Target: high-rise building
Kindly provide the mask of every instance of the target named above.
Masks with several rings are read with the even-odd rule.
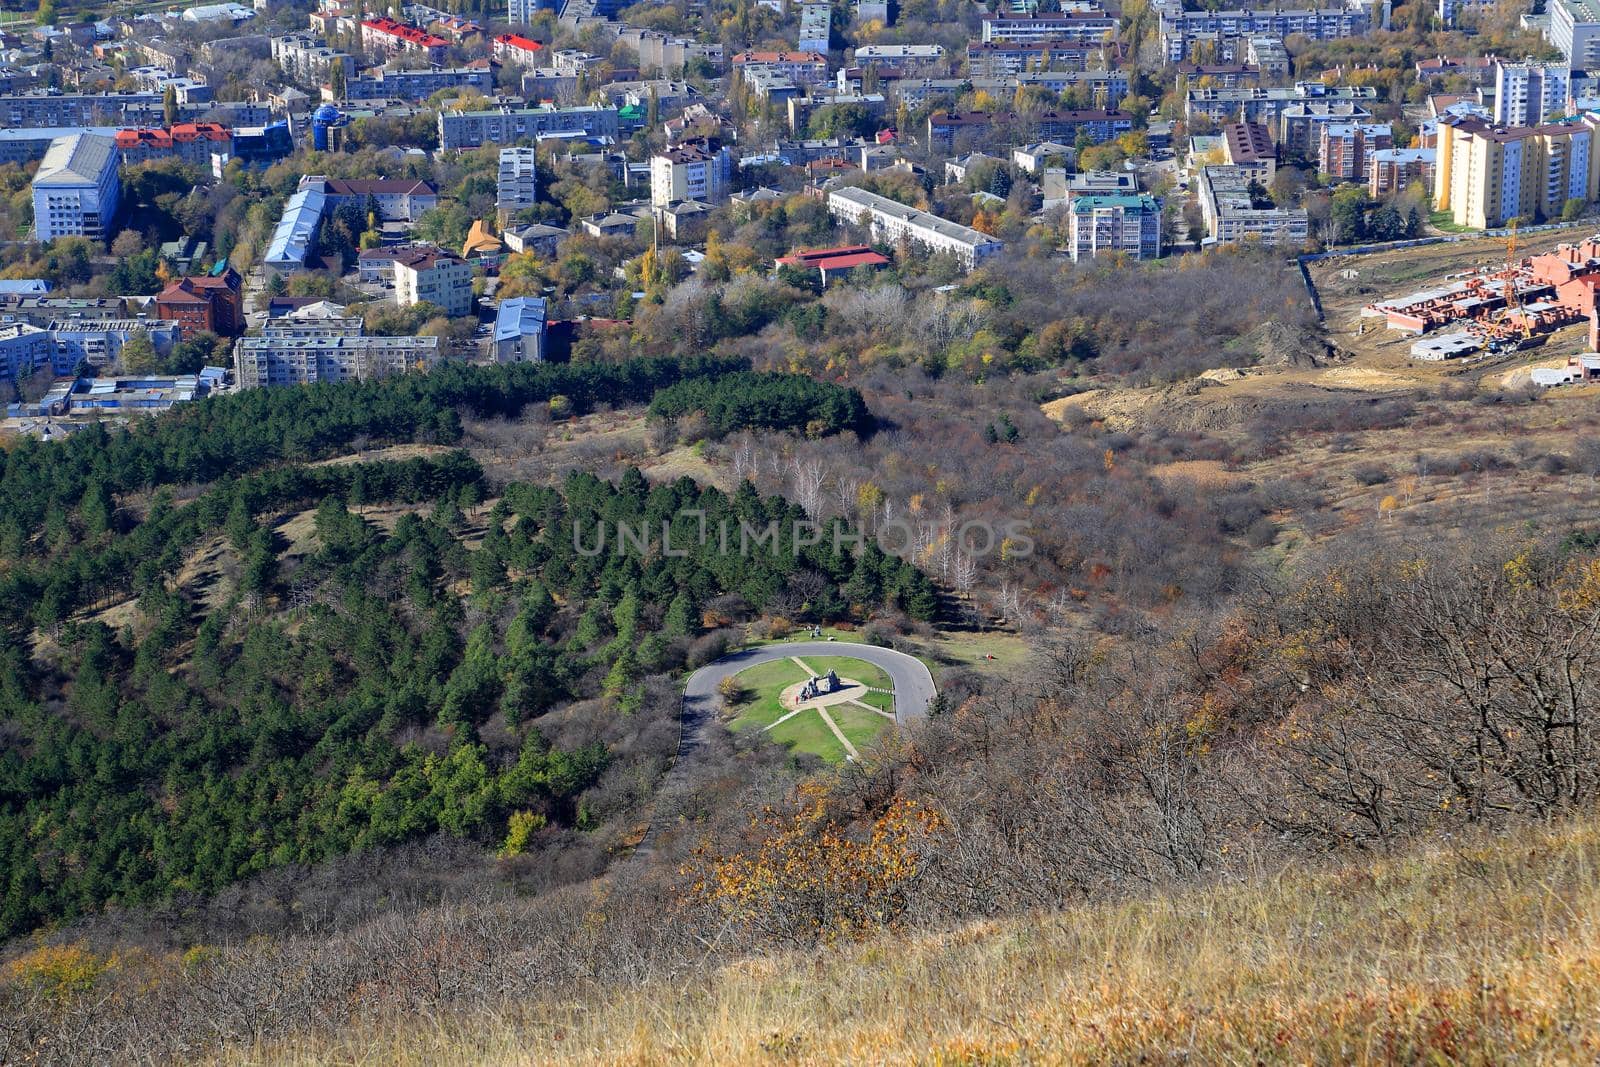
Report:
[[[500,151],[497,181],[497,208],[507,216],[537,203],[537,175],[536,152],[533,147],[509,147]]]
[[[1565,113],[1571,73],[1564,63],[1507,62],[1497,61],[1495,67],[1495,94],[1493,118],[1496,124],[1511,126],[1533,126],[1541,124],[1548,117]]]
[[[1549,19],[1547,34],[1550,43],[1565,56],[1569,70],[1582,70],[1600,66],[1600,0],[1552,0],[1548,7]]]
[[[52,142],[34,177],[32,185],[34,209],[35,235],[41,242],[64,236],[83,236],[98,240],[106,238],[116,217],[120,198],[119,159],[114,138],[96,135],[75,134]]]
[[[1589,116],[1580,121],[1525,127],[1500,127],[1475,117],[1449,116],[1439,119],[1434,185],[1434,209],[1451,212],[1455,224],[1477,228],[1497,227],[1514,218],[1535,221],[1557,217],[1568,200],[1592,201],[1596,190],[1595,130],[1600,121]]]

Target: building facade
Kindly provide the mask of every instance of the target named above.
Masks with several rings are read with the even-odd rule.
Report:
[[[1092,195],[1076,197],[1071,202],[1069,218],[1069,255],[1075,261],[1094,258],[1103,254],[1122,254],[1139,260],[1159,258],[1161,251],[1161,207],[1153,197],[1143,194],[1133,195]]]
[[[544,362],[547,319],[546,300],[535,297],[519,297],[502,301],[497,309],[493,335],[495,359],[501,363]]]
[[[1514,218],[1532,222],[1559,217],[1566,200],[1593,201],[1596,190],[1596,159],[1593,134],[1600,120],[1588,115],[1581,121],[1530,127],[1498,127],[1475,117],[1439,119],[1434,182],[1434,210],[1449,211],[1457,225],[1478,228],[1497,227]]]
[[[508,145],[525,140],[535,140],[545,135],[567,135],[580,134],[591,137],[616,137],[618,130],[618,110],[613,107],[580,106],[568,108],[542,108],[512,109],[508,107],[482,111],[441,111],[438,118],[441,149],[456,150],[475,148],[490,143]]]
[[[1495,64],[1495,92],[1493,118],[1496,124],[1511,126],[1535,126],[1544,122],[1548,116],[1564,114],[1567,104],[1571,71],[1563,63],[1546,64],[1530,62],[1512,63],[1500,61]]]
[[[35,235],[41,242],[65,236],[82,236],[97,240],[107,239],[115,222],[120,202],[119,156],[113,138],[95,135],[75,134],[52,142],[34,177],[32,185]]]
[[[396,255],[394,263],[395,302],[402,307],[428,302],[438,307],[447,315],[454,317],[470,314],[473,306],[472,269],[466,261],[453,253],[431,248],[415,248]]]
[[[537,201],[538,182],[536,152],[533,147],[507,147],[500,151],[497,176],[497,209],[504,215],[509,215],[534,205]]]
[[[650,161],[651,201],[653,208],[663,208],[674,201],[696,200],[709,204],[725,198],[731,191],[731,180],[733,168],[731,151],[714,140],[703,139],[684,143],[654,154]]]
[[[1002,243],[993,236],[859,188],[843,187],[827,192],[827,207],[832,217],[847,223],[866,226],[875,239],[892,244],[906,242],[929,252],[951,254],[968,270],[1003,248]]]

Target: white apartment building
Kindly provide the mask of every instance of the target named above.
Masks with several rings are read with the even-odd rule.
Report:
[[[930,252],[952,254],[969,270],[986,258],[1000,251],[1004,245],[995,237],[859,188],[845,187],[831,190],[827,198],[827,208],[835,220],[868,227],[875,239],[891,243],[908,242]]]
[[[534,205],[537,201],[537,179],[536,150],[531,147],[512,147],[502,149],[499,156],[497,183],[497,207],[502,213],[510,214]]]
[[[234,360],[235,379],[240,388],[297,385],[328,381],[366,380],[417,370],[428,370],[438,363],[442,350],[439,337],[319,336],[276,334],[270,330],[261,337],[242,337],[235,343]]]
[[[1570,70],[1583,70],[1600,66],[1600,0],[1552,0],[1548,6],[1549,22],[1547,33],[1550,43],[1564,55]]]
[[[807,51],[825,54],[829,51],[831,32],[831,6],[827,3],[807,3],[802,6],[797,42],[798,49],[803,52]]]
[[[331,73],[336,67],[342,69],[347,83],[356,80],[356,67],[354,58],[349,54],[330,47],[314,37],[302,34],[296,34],[270,38],[271,56],[283,72],[286,79],[303,86],[320,86],[331,79]]]
[[[83,236],[98,240],[105,239],[116,217],[120,199],[119,159],[114,138],[89,134],[75,134],[53,140],[32,182],[35,236],[41,242],[64,236]]]
[[[394,260],[395,300],[399,306],[409,306],[425,302],[438,306],[446,315],[454,317],[470,314],[473,306],[472,269],[463,258],[447,251],[430,248],[412,248],[397,254]]]
[[[1068,252],[1073,260],[1091,259],[1102,254],[1122,254],[1139,260],[1159,258],[1161,252],[1161,207],[1155,199],[1147,194],[1125,195],[1082,195],[1071,202]]]
[[[1207,244],[1228,244],[1251,240],[1275,244],[1303,244],[1309,237],[1308,213],[1303,209],[1257,207],[1250,197],[1248,186],[1256,174],[1251,168],[1234,166],[1208,166],[1203,168],[1200,181],[1200,201],[1204,220],[1209,236]]]
[[[684,143],[657,153],[650,159],[651,201],[653,207],[659,209],[677,201],[696,200],[709,204],[725,198],[731,191],[732,157],[730,150],[709,139]]]
[[[862,67],[887,67],[908,75],[922,75],[928,73],[942,61],[946,53],[942,44],[868,44],[856,48],[853,54],[852,64]]]
[[[1564,63],[1507,62],[1498,60],[1495,65],[1495,80],[1494,121],[1497,125],[1518,126],[1536,126],[1542,124],[1548,116],[1565,112],[1569,94],[1570,72]]]

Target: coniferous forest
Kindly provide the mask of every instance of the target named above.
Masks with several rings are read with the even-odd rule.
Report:
[[[631,467],[617,485],[574,471],[558,486],[492,485],[464,451],[391,461],[316,463],[360,443],[457,440],[460,413],[508,412],[563,396],[580,411],[602,395],[646,400],[679,381],[727,379],[730,393],[782,394],[786,380],[803,384],[804,403],[745,409],[774,426],[773,411],[802,412],[812,434],[862,424],[860,396],[819,396],[812,380],[745,373],[737,361],[659,361],[596,367],[446,368],[436,375],[290,391],[261,390],[193,405],[129,431],[100,431],[12,451],[4,466],[0,651],[0,937],[106,906],[157,901],[177,891],[208,893],[275,865],[309,863],[441,832],[515,855],[546,827],[582,828],[593,816],[580,799],[612,757],[604,741],[558,748],[541,733],[540,717],[575,700],[600,700],[609,715],[628,717],[648,677],[679,667],[712,602],[731,595],[759,610],[804,569],[815,573],[807,616],[823,620],[892,603],[913,617],[931,618],[938,605],[932,584],[909,564],[830,534],[796,548],[797,506],[745,486],[732,496],[685,479],[652,487]],[[747,552],[724,552],[702,529],[779,530]],[[197,556],[222,561],[206,582],[185,571]],[[643,552],[616,533],[648,530]],[[664,522],[671,528],[673,555],[661,552]]]

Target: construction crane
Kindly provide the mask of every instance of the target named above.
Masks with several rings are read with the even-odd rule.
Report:
[[[1513,217],[1508,226],[1507,257],[1504,290],[1504,305],[1508,316],[1514,312],[1520,324],[1523,339],[1530,339],[1533,335],[1532,326],[1523,310],[1522,303],[1516,285],[1517,272],[1515,258],[1518,220]],[[1506,334],[1512,333],[1514,328],[1507,327]]]

